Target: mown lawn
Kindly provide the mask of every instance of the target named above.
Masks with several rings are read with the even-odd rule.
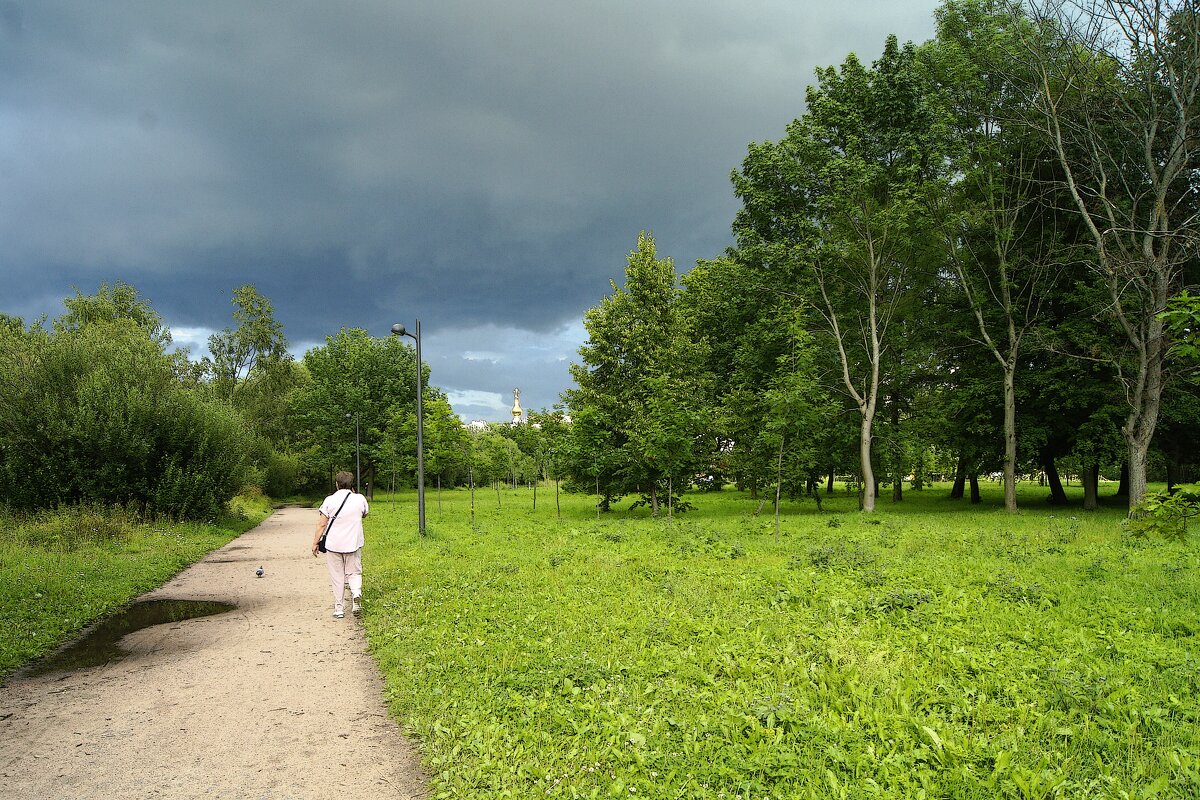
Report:
[[[271,512],[270,507],[261,496],[235,498],[229,514],[210,524],[142,523],[118,509],[76,508],[31,516],[0,519],[5,534],[0,541],[0,680],[30,661],[48,653],[103,616],[123,606],[144,592],[160,586],[187,566],[257,524]]]
[[[428,492],[429,536],[416,537],[415,494],[376,499],[368,523],[365,624],[396,715],[421,744],[437,797],[887,798],[1200,797],[1200,558],[1196,545],[1130,540],[1121,534],[1119,505],[1092,513],[1045,506],[1045,489],[1026,487],[1019,516],[1006,515],[994,490],[981,508],[947,500],[945,486],[915,493],[867,518],[844,492],[828,500],[821,514],[811,502],[788,503],[778,542],[769,510],[755,518],[756,502],[735,492],[691,496],[697,510],[667,520],[621,509],[597,519],[593,497],[563,495],[560,521],[552,486],[539,491],[536,513],[527,490],[477,493],[474,529],[467,491]]]

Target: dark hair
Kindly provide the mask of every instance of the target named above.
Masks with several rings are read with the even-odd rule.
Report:
[[[341,471],[336,474],[335,479],[336,485],[338,489],[354,489],[354,475],[347,471]]]

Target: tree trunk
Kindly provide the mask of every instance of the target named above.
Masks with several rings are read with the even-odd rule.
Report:
[[[374,502],[374,492],[375,476],[376,472],[374,464],[368,464],[365,477],[366,477],[366,494],[369,502]],[[360,492],[363,487],[359,487]]]
[[[833,494],[834,491],[835,475],[833,470],[831,470],[828,476],[826,490],[826,494]]]
[[[1005,440],[1004,475],[1004,499],[1006,512],[1013,513],[1017,512],[1016,483],[1017,441],[1016,426],[1015,369],[1012,365],[1006,364],[1004,374],[1004,418]]]
[[[1149,362],[1144,369],[1145,377],[1142,391],[1137,393],[1125,426],[1125,431],[1129,453],[1129,506],[1130,512],[1146,498],[1148,482],[1148,456],[1157,422],[1164,383],[1162,364],[1164,359],[1165,337],[1162,331],[1162,322],[1155,317],[1149,325],[1148,342],[1154,345],[1153,352],[1146,358]],[[1166,291],[1158,299],[1160,308],[1166,308]]]
[[[1169,493],[1173,493],[1176,486],[1180,481],[1180,465],[1181,461],[1179,453],[1177,449],[1169,454],[1166,463],[1167,489]]]
[[[1084,496],[1083,507],[1085,511],[1092,511],[1097,509],[1098,505],[1098,480],[1099,470],[1098,465],[1084,465],[1081,472],[1081,481],[1084,491]]]
[[[903,501],[903,480],[904,466],[899,463],[901,459],[897,456],[900,450],[899,445],[892,446],[893,459],[897,462],[894,466],[892,501],[896,503]],[[900,404],[894,394],[890,398],[892,434],[894,442],[899,440],[900,418]]]
[[[650,490],[652,517],[657,517],[659,514],[659,505],[657,493],[657,481],[651,482]]]
[[[981,503],[981,496],[979,488],[978,475],[975,473],[971,473],[969,477],[970,491],[970,501],[973,505]]]
[[[1116,494],[1119,497],[1129,497],[1129,471],[1127,463],[1123,463],[1120,474],[1118,488]]]
[[[1068,500],[1055,464],[1053,458],[1045,458],[1044,468],[1049,486],[1051,490],[1051,495],[1048,501],[1051,505],[1059,506],[1068,504]]]
[[[957,466],[955,480],[950,495],[950,499],[963,499],[967,477],[967,468],[966,459],[960,456]]]
[[[861,510],[869,513],[875,511],[876,481],[871,461],[872,430],[873,414],[864,413],[861,424],[860,433],[860,459],[863,487],[863,494],[861,504]]]

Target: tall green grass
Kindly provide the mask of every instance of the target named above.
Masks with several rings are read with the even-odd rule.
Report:
[[[428,537],[416,536],[414,495],[376,499],[368,523],[365,621],[394,713],[421,743],[436,797],[889,798],[1197,797],[1200,793],[1200,562],[1195,545],[1129,540],[1122,536],[1120,504],[1097,512],[1048,508],[1036,486],[1025,490],[1021,514],[1006,515],[993,492],[982,507],[947,500],[944,488],[909,493],[900,505],[884,501],[875,516],[862,516],[848,493],[831,497],[820,514],[811,503],[790,504],[777,542],[772,518],[752,515],[758,503],[733,492],[690,497],[698,509],[673,519],[650,519],[644,510],[596,516],[593,497],[563,496],[560,521],[552,489],[539,491],[536,513],[528,490],[477,494],[473,528],[467,491],[428,494]]]
[[[0,678],[67,641],[91,623],[134,599],[137,595],[161,585],[184,568],[263,520],[271,512],[269,501],[259,494],[242,494],[230,503],[227,515],[208,523],[144,522],[120,508],[80,506],[16,517],[0,517],[0,584]]]

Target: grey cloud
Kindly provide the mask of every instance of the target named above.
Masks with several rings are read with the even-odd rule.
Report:
[[[650,229],[681,270],[725,248],[736,203],[727,180],[751,141],[777,138],[800,111],[815,65],[840,62],[851,49],[872,59],[888,33],[919,40],[931,34],[933,3],[753,1],[691,4],[667,0],[573,4],[544,0],[285,4],[121,2],[39,2],[0,2],[0,264],[11,279],[7,313],[57,313],[72,283],[89,292],[101,281],[126,280],[143,290],[172,324],[219,329],[229,324],[229,292],[250,281],[272,299],[292,341],[317,341],[346,324],[384,332],[396,316],[434,320],[451,342],[484,324],[545,333],[579,317],[619,276],[639,230]],[[485,390],[456,362],[453,388]]]

